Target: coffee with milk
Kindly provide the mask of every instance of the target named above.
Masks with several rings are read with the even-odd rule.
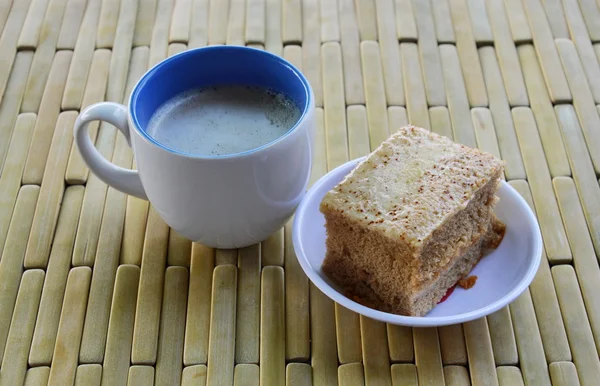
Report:
[[[146,132],[158,142],[175,151],[196,155],[215,156],[240,153],[260,147],[273,141],[285,134],[299,121],[301,112],[297,105],[286,95],[262,87],[232,85],[224,85],[188,91],[175,96],[160,106],[152,116]]]

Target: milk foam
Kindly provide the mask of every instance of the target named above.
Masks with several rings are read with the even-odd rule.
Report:
[[[176,151],[202,155],[216,155],[233,154],[253,149],[273,141],[284,134],[293,127],[300,117],[301,111],[289,97],[263,88],[246,86],[220,86],[196,90],[192,90],[178,95],[164,103],[152,116],[146,132],[158,142]]]

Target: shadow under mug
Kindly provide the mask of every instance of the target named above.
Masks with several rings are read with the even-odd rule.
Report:
[[[77,118],[74,128],[75,141],[79,151],[91,171],[107,184],[122,192],[150,201],[157,212],[169,226],[188,239],[215,248],[240,248],[262,241],[283,226],[293,213],[306,191],[311,171],[315,131],[314,112],[314,95],[309,83],[299,70],[282,58],[258,49],[234,46],[210,46],[182,52],[159,63],[144,74],[132,91],[127,107],[116,103],[104,102],[89,106]],[[294,126],[283,135],[271,142],[245,152],[215,156],[184,153],[167,147],[153,139],[146,130],[153,113],[165,102],[178,94],[193,89],[224,84],[258,86],[268,88],[289,96],[301,110],[301,116]],[[106,121],[119,129],[132,147],[138,170],[124,169],[108,161],[96,150],[87,132],[88,123],[96,120]]]

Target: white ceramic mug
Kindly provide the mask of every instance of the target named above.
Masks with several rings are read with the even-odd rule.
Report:
[[[314,118],[314,96],[309,83],[299,70],[283,59],[264,51],[245,47],[223,46],[210,46],[183,52],[160,62],[143,76],[132,91],[128,107],[119,104],[104,102],[90,106],[81,113],[74,126],[75,140],[80,153],[92,172],[109,185],[125,193],[149,200],[166,223],[180,234],[194,241],[216,248],[238,248],[262,241],[285,224],[306,192],[311,169],[315,127]],[[168,99],[187,90],[221,84],[252,85],[266,87],[285,94],[293,99],[302,112],[300,119],[288,132],[271,142],[252,150],[236,154],[216,156],[187,154],[169,148],[153,139],[146,131],[151,115]],[[136,157],[138,171],[121,168],[108,161],[96,150],[87,132],[88,123],[97,120],[103,120],[116,126],[125,136]]]

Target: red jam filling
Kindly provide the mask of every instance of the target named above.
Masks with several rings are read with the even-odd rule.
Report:
[[[445,301],[453,292],[456,286],[456,283],[455,285],[449,288],[446,293],[442,298],[437,304],[439,304]]]

